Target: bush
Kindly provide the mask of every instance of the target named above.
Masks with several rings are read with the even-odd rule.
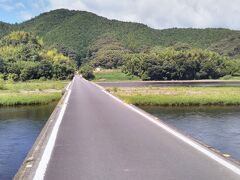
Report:
[[[74,75],[75,71],[75,67],[74,64],[70,62],[66,62],[64,59],[63,61],[57,62],[53,64],[53,77],[56,79],[63,80],[68,79],[72,79]]]
[[[210,51],[198,49],[189,49],[183,50],[179,49],[178,51],[173,48],[166,48],[164,49],[154,49],[148,52],[130,55],[124,67],[124,71],[131,74],[138,76],[144,80],[182,80],[205,79],[216,79],[224,76],[230,73],[227,67],[233,66],[228,64],[228,59]]]
[[[88,80],[91,80],[95,78],[93,71],[93,68],[91,66],[87,65],[83,66],[80,70],[80,72],[82,76],[83,77]]]
[[[0,79],[4,80],[5,76],[4,74],[0,73]]]
[[[42,40],[37,37],[31,33],[20,31],[16,31],[18,32],[13,32],[9,35],[4,37],[0,40],[0,73],[4,74],[4,79],[15,81],[20,80],[24,81],[34,79],[38,79],[42,78],[47,79],[52,79],[52,78],[64,80],[65,79],[71,79],[74,75],[76,66],[73,60],[66,56],[61,53],[59,53],[57,49],[45,49],[43,46]]]
[[[0,79],[0,90],[4,90],[5,88],[5,81],[2,79]]]
[[[18,75],[13,73],[9,73],[7,77],[8,80],[13,81],[18,81],[19,80],[19,76]]]

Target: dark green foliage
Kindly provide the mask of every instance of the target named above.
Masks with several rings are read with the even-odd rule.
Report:
[[[38,76],[39,78],[43,77],[47,79],[51,79],[53,76],[53,67],[52,63],[46,60],[43,60],[39,63],[38,68]]]
[[[5,68],[5,64],[3,60],[3,59],[0,58],[0,73],[3,73]]]
[[[107,69],[112,69],[120,67],[124,64],[126,54],[132,52],[124,48],[124,46],[117,40],[113,37],[108,35],[105,35],[105,36],[98,40],[96,42],[88,51],[87,60],[90,61],[94,68],[95,67],[101,67]]]
[[[92,67],[88,65],[85,65],[81,67],[80,72],[82,76],[83,77],[88,80],[90,80],[94,79],[93,67]]]
[[[182,80],[205,79],[216,79],[232,73],[231,71],[239,71],[239,62],[237,61],[230,63],[230,60],[223,57],[213,52],[199,49],[195,49],[179,50],[177,51],[173,48],[160,49],[162,50],[154,49],[146,53],[142,53],[130,55],[123,70],[126,72],[140,77],[144,80]],[[229,66],[236,66],[238,63],[238,67],[234,70]]]
[[[210,50],[215,51],[222,55],[228,56],[234,58],[240,58],[240,35],[238,32],[238,34],[230,36],[230,37],[222,39],[222,40],[216,43],[212,44],[209,48]]]
[[[68,57],[73,60],[77,63],[77,66],[80,66],[82,62],[81,61],[81,57],[74,51],[68,48],[64,47],[59,47],[59,52],[63,54],[63,55]]]
[[[56,79],[70,79],[73,77],[75,70],[75,65],[74,61],[53,49],[44,49],[42,40],[31,33],[21,31],[17,31],[10,34],[4,37],[0,41],[0,71],[4,76],[5,79],[16,81],[19,80],[24,81],[32,79],[50,79],[54,77]]]
[[[13,26],[13,25],[5,23],[0,21],[0,38],[4,36],[10,32]]]
[[[218,42],[231,36],[235,36],[239,34],[239,31],[235,31],[226,29],[181,29],[175,28],[163,30],[159,30],[153,29],[145,25],[137,23],[125,22],[114,20],[109,20],[103,17],[98,16],[92,13],[81,11],[73,11],[61,9],[42,14],[37,17],[23,23],[15,25],[11,25],[3,23],[0,23],[0,37],[8,33],[12,30],[20,30],[32,32],[42,37],[47,46],[59,49],[63,47],[71,51],[71,54],[78,58],[74,58],[78,63],[78,65],[81,65],[82,61],[87,61],[86,57],[89,51],[98,39],[104,39],[106,35],[113,37],[122,44],[124,48],[134,52],[138,52],[156,46],[168,47],[177,43],[186,43],[190,46],[205,49]],[[213,49],[218,52],[221,47]],[[238,49],[234,50],[238,52]]]
[[[75,67],[73,63],[65,61],[66,60],[62,60],[53,64],[53,77],[56,79],[64,80],[67,79],[72,79],[74,75],[75,69]]]
[[[219,53],[233,58],[240,57],[240,32],[227,29],[180,29],[176,28],[161,30],[153,29],[143,24],[117,21],[98,16],[92,13],[81,11],[72,11],[61,9],[42,14],[35,18],[20,24],[12,25],[0,22],[0,38],[14,30],[19,32],[3,38],[0,43],[0,57],[3,61],[0,60],[0,72],[4,73],[6,78],[13,76],[18,76],[15,79],[42,78],[40,77],[63,79],[72,77],[74,73],[75,65],[70,59],[74,60],[78,66],[89,63],[93,67],[114,68],[118,68],[124,65],[125,71],[131,74],[136,75],[146,80],[154,79],[192,79],[217,78],[229,74],[234,75],[239,74],[239,61],[221,57],[217,54],[209,51],[205,51],[200,49],[209,49]],[[91,78],[91,69],[86,67],[86,76]],[[42,36],[43,40],[37,37]],[[45,45],[42,44],[44,39]]]

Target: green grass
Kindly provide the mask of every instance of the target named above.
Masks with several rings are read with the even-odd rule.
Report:
[[[46,104],[52,102],[57,101],[61,98],[62,94],[58,92],[54,92],[56,93],[46,93],[30,94],[12,93],[0,93],[0,106],[8,106],[25,105],[29,105]]]
[[[222,80],[240,80],[240,76],[234,76],[229,75],[225,76],[219,79]]]
[[[216,105],[240,105],[240,87],[153,87],[146,87],[142,88],[118,88],[117,90],[114,88],[109,88],[108,90],[115,95],[122,99],[126,102],[131,104],[144,106],[145,105],[171,106],[193,106]]]
[[[117,81],[132,81],[141,80],[138,77],[130,75],[124,74],[126,73],[121,72],[121,70],[102,70],[104,71],[96,72],[94,73],[95,77],[94,81],[106,81],[110,82]]]
[[[14,83],[10,82],[5,82],[5,88],[8,90],[14,91],[25,90],[27,91],[40,90],[54,89],[59,90],[63,89],[69,81],[57,81],[49,80],[45,81],[37,80],[32,80],[34,81],[18,82]]]
[[[12,82],[6,82],[2,83],[2,87],[0,91],[0,106],[6,106],[23,105],[44,104],[51,103],[49,102],[57,101],[61,98],[62,94],[61,90],[68,84],[68,81],[45,81],[33,80],[35,81],[21,82],[14,83]]]

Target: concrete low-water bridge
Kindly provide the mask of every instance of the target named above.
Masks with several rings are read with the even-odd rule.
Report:
[[[84,79],[77,75],[66,90],[65,94],[51,116],[15,177],[15,180],[23,179],[46,180],[240,180],[240,168],[238,163],[225,158],[207,147],[184,135],[165,124],[160,120],[134,106],[126,104],[117,98],[107,92],[101,87]]]

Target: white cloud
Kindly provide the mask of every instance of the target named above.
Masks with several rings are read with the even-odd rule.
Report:
[[[51,9],[55,9],[64,8],[74,10],[88,10],[88,9],[85,4],[85,3],[80,0],[49,0],[49,8]]]
[[[26,11],[20,11],[20,14],[21,18],[23,21],[31,19],[33,16],[30,12]]]
[[[12,11],[18,9],[25,9],[25,5],[21,2],[15,2],[11,0],[0,0],[0,9],[4,10],[5,11],[9,11],[7,12]]]
[[[13,7],[12,6],[5,3],[0,2],[0,10],[9,11],[13,10],[15,8]]]
[[[157,28],[184,27],[194,27],[198,28],[211,27],[223,27],[236,29],[240,29],[240,22],[238,19],[240,12],[240,0],[123,0],[119,1],[113,0],[49,0],[49,9],[54,9],[63,8],[79,10],[87,10],[112,19],[116,19],[128,21],[134,21],[141,22],[147,24],[152,27]]]
[[[46,10],[44,11],[48,10],[48,6],[49,2],[45,0],[34,0],[36,1],[31,1],[30,5],[31,7],[31,8],[39,10]]]
[[[26,8],[24,4],[20,2],[17,2],[15,5],[16,8],[21,9],[25,9]]]

